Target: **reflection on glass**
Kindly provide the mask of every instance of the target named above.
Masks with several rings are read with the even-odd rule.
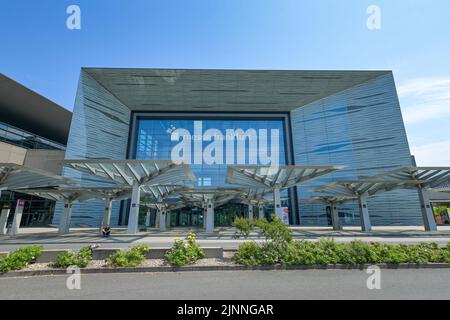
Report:
[[[228,165],[286,165],[286,156],[284,130],[284,121],[277,119],[246,120],[240,119],[172,119],[140,119],[137,125],[136,159],[171,160],[179,160],[189,164],[197,178],[196,187],[202,188],[217,187],[230,187],[224,183]],[[183,208],[172,213],[171,224],[175,226],[201,226],[203,222],[203,210],[199,208]],[[216,209],[216,226],[230,226],[236,216],[246,216],[248,207],[237,203],[229,203]],[[282,194],[284,207],[288,205],[288,194],[285,190]],[[268,206],[266,212],[269,218],[274,207]]]

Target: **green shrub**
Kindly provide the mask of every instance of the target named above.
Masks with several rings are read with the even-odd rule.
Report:
[[[272,265],[276,264],[289,265],[318,265],[341,264],[352,265],[386,263],[390,264],[411,263],[450,263],[450,244],[443,248],[439,248],[437,244],[431,243],[427,243],[415,245],[392,245],[376,243],[365,243],[361,241],[353,241],[349,243],[338,244],[331,240],[325,240],[323,239],[318,242],[304,241],[279,242],[275,241],[270,241],[260,244],[253,242],[248,242],[241,244],[234,258],[235,262],[245,265]]]
[[[261,233],[267,240],[288,242],[292,241],[292,231],[281,219],[273,217],[273,221],[269,222],[265,219],[259,219],[255,220],[254,224],[259,228]]]
[[[25,268],[29,264],[35,262],[36,258],[41,254],[42,250],[42,246],[29,246],[25,247],[22,247],[11,253],[7,256],[3,258],[0,258],[0,273],[9,272],[15,270],[19,270]]]
[[[293,259],[292,254],[292,230],[279,219],[274,217],[273,216],[273,221],[270,222],[265,219],[257,219],[252,222],[252,226],[258,227],[260,234],[265,237],[266,242],[259,244],[252,242],[241,244],[235,257],[235,261],[244,265],[271,265],[285,262]]]
[[[450,243],[444,250],[440,250],[436,257],[436,261],[433,262],[435,262],[450,263]]]
[[[171,249],[166,253],[165,258],[168,263],[173,266],[181,266],[191,264],[193,264],[200,259],[205,257],[204,250],[196,244],[196,235],[193,233],[189,233],[184,241],[181,239],[176,239]]]
[[[250,242],[245,242],[239,245],[239,246],[238,250],[234,256],[234,260],[238,263],[244,265],[250,266],[251,265],[259,265],[261,260],[260,254],[261,252],[261,248],[258,244],[253,241],[248,241]]]
[[[146,254],[151,248],[146,244],[137,246],[133,246],[127,251],[119,251],[113,254],[106,259],[108,263],[115,267],[135,267],[141,264],[146,258]]]
[[[76,254],[71,251],[64,252],[58,255],[55,261],[49,264],[50,267],[57,268],[67,268],[71,266],[77,266],[80,268],[85,268],[92,259],[93,247],[89,246],[90,247],[84,247],[79,250]]]
[[[236,217],[233,223],[233,225],[238,231],[236,235],[239,237],[240,236],[242,236],[246,238],[248,237],[254,225],[253,221],[245,218],[240,217]]]
[[[289,245],[287,242],[275,241],[267,241],[260,244],[261,248],[259,254],[261,264],[266,265],[270,265],[282,263],[286,259],[285,257],[288,251]]]
[[[321,264],[319,265],[335,264],[339,262],[338,248],[338,244],[331,240],[321,240],[321,242],[315,243],[308,241],[294,241],[289,244],[285,253],[281,257],[280,263],[284,265],[312,265]]]
[[[312,247],[312,253],[315,258],[314,264],[321,265],[335,264],[339,263],[339,259],[340,259],[338,254],[339,250],[338,249],[339,245],[332,240],[322,239]]]

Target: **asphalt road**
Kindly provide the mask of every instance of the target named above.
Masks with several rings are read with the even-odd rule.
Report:
[[[67,290],[66,285],[67,276],[53,276],[21,278],[0,278],[0,299],[193,299],[255,299],[259,300],[298,299],[448,299],[450,295],[450,269],[412,269],[410,270],[381,270],[381,290],[367,290],[366,281],[370,275],[364,270],[316,270],[294,271],[247,271],[193,272],[131,274],[111,274],[81,275],[81,290]]]

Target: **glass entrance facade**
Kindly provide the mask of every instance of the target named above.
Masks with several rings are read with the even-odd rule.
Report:
[[[289,163],[286,134],[286,120],[284,116],[254,118],[244,117],[227,117],[173,116],[159,117],[144,116],[136,118],[134,150],[130,157],[142,160],[177,160],[190,164],[198,180],[192,186],[198,188],[211,188],[234,187],[225,183],[228,165],[284,165]],[[172,226],[193,226],[202,225],[203,213],[201,209],[195,208],[183,208],[172,213],[171,222]],[[240,204],[230,203],[216,209],[216,224],[225,226],[230,225],[236,216],[246,215],[247,207]],[[289,207],[289,196],[287,190],[282,195],[284,206]],[[268,213],[272,208],[266,208]]]

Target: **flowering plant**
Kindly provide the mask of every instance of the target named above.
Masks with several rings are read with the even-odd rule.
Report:
[[[204,257],[204,253],[203,249],[199,247],[196,243],[196,237],[195,233],[190,232],[186,237],[184,242],[182,239],[176,239],[171,249],[166,253],[165,257],[166,261],[168,261],[170,265],[175,266],[181,266],[189,264],[194,264],[198,260]]]

